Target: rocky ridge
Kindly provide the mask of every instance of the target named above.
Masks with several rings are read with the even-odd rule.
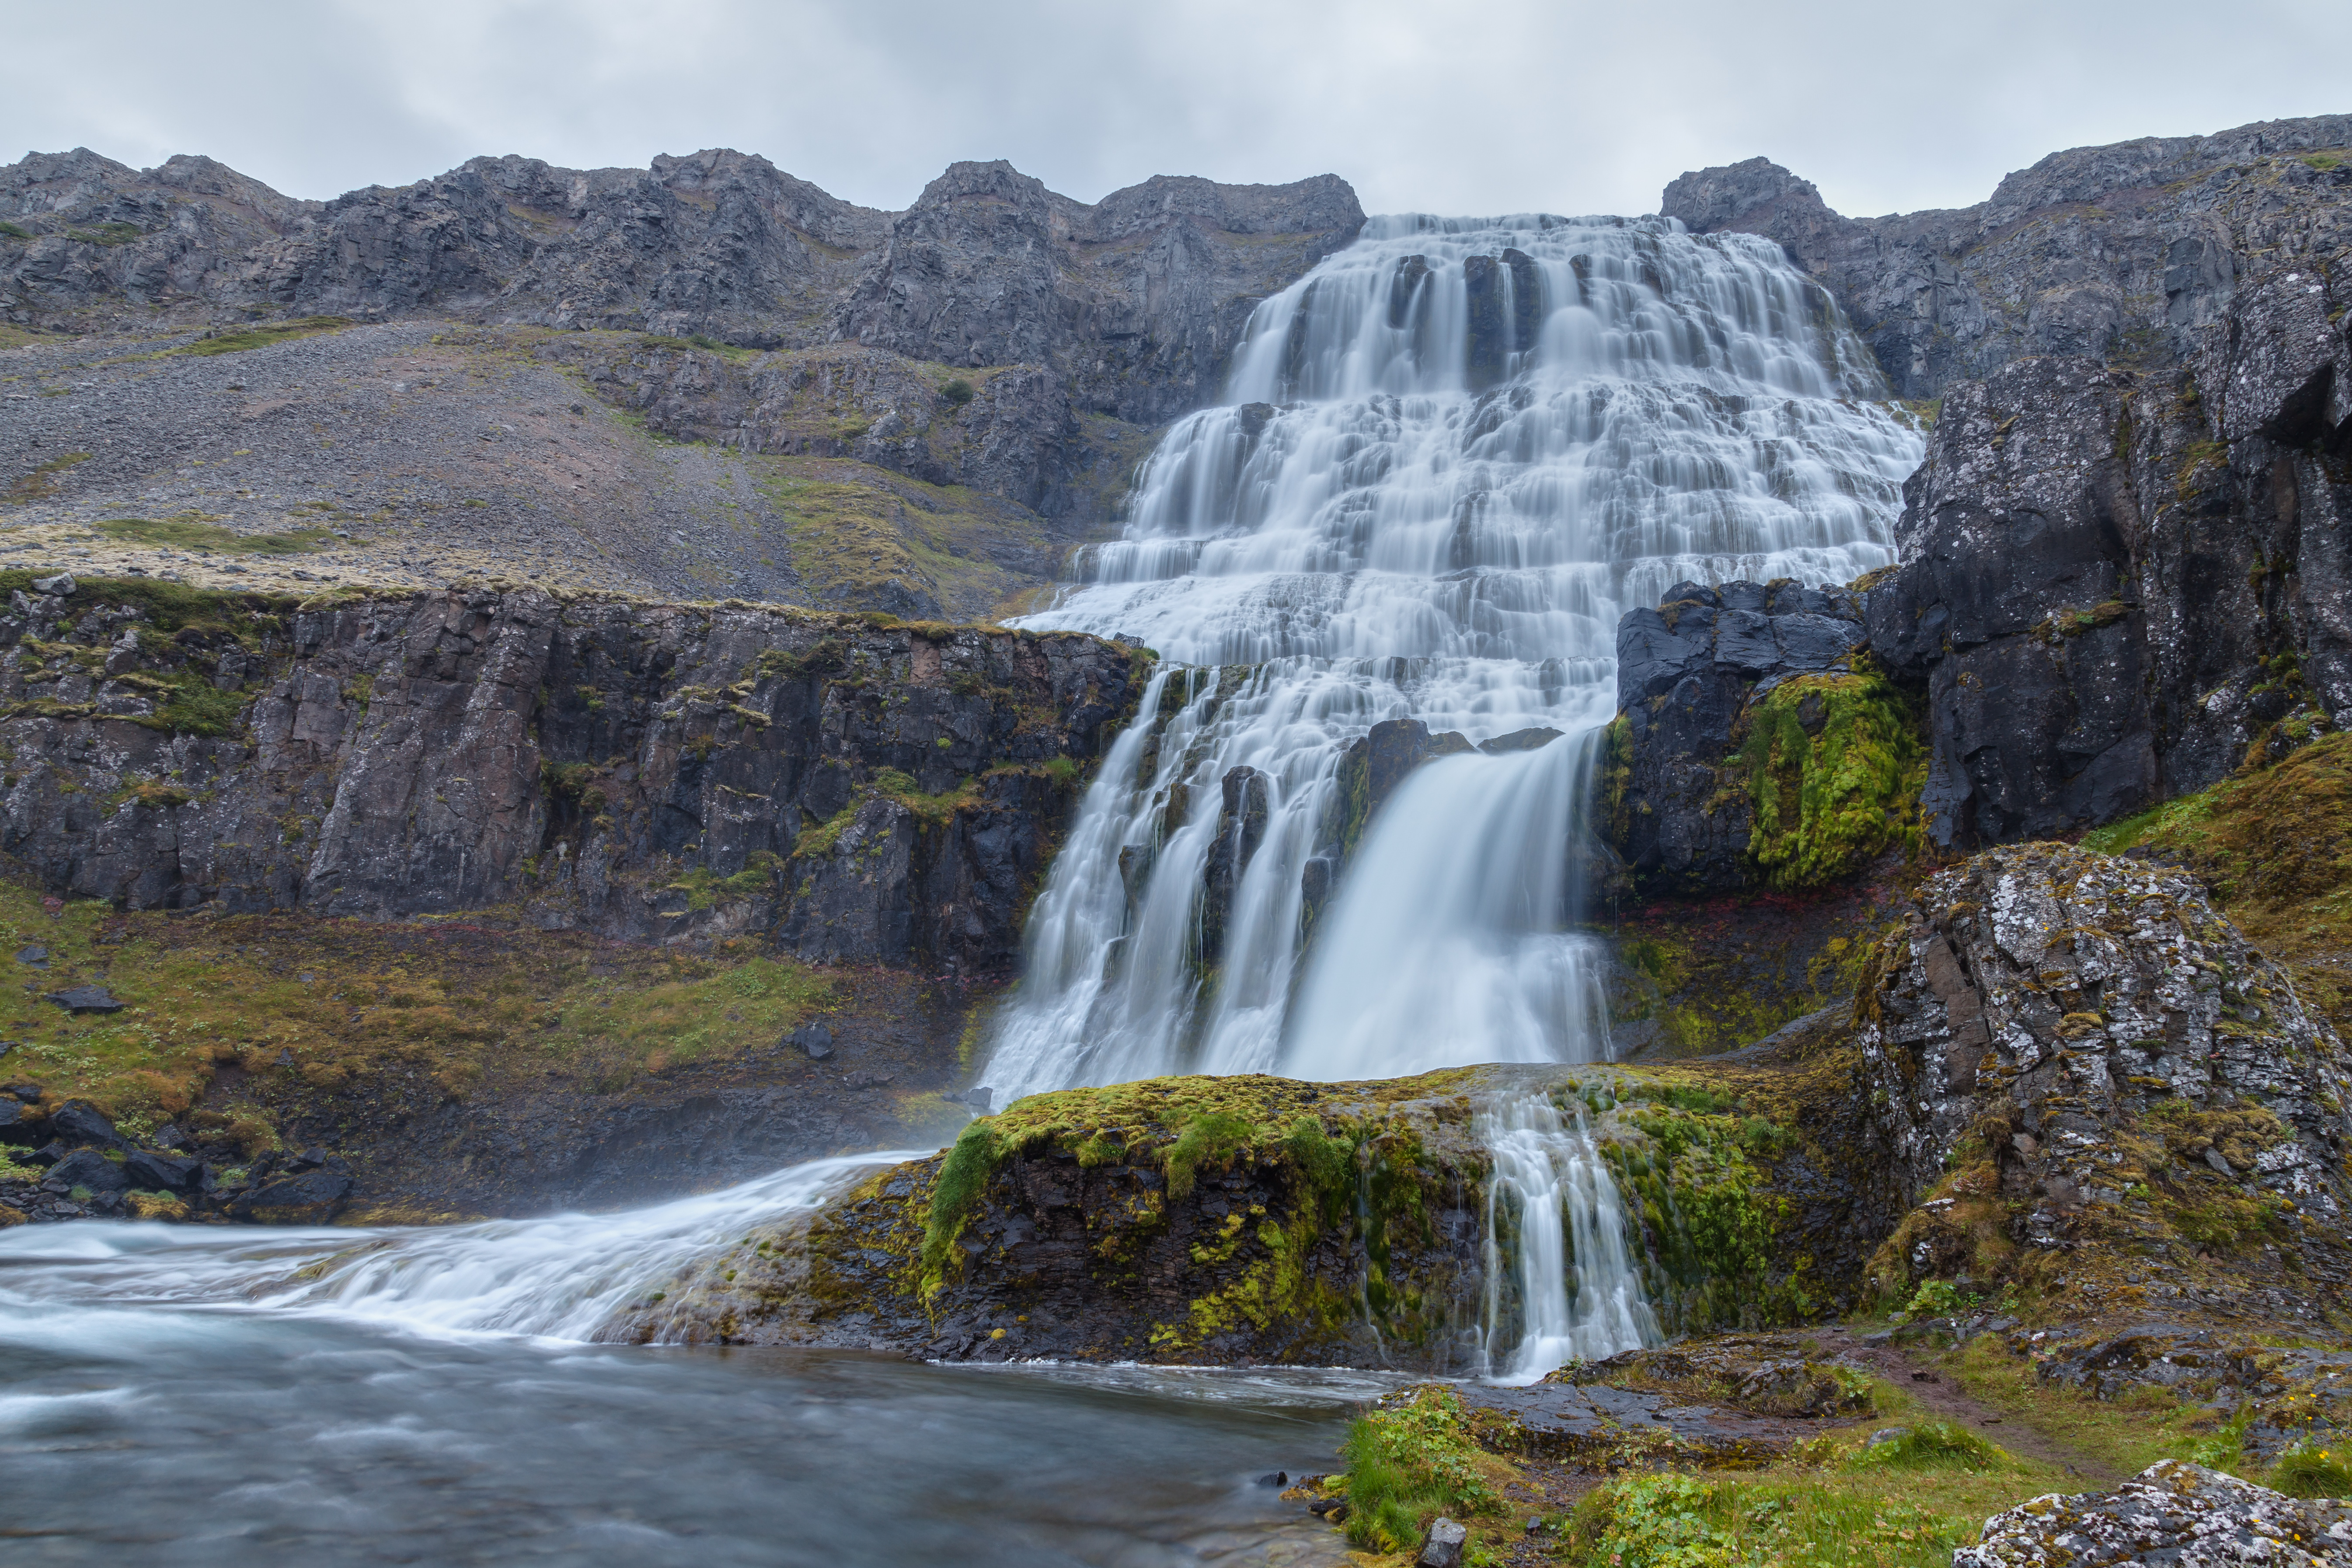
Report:
[[[2003,179],[1990,200],[1969,208],[1857,219],[1832,213],[1813,185],[1764,158],[1685,174],[1667,186],[1659,209],[1700,233],[1728,229],[1770,237],[1833,292],[1903,397],[1933,399],[1959,380],[1983,377],[2017,356],[2057,354],[2130,361],[2150,367],[2187,361],[2244,287],[2272,285],[2286,272],[2332,268],[2352,238],[2352,114],[2256,123],[2203,137],[2154,138],[2058,153]]]
[[[878,623],[754,605],[665,606],[517,589],[293,601],[21,575],[11,583],[0,742],[8,768],[2,844],[58,893],[136,909],[217,903],[231,913],[292,909],[378,920],[513,904],[541,928],[585,930],[642,941],[701,942],[757,931],[808,958],[999,972],[1013,961],[1025,900],[1088,766],[1139,689],[1140,657],[1090,638]]]

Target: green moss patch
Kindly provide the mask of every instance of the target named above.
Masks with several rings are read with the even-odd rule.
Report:
[[[1926,776],[1927,751],[1917,717],[1901,693],[1874,670],[1858,674],[1805,676],[1784,681],[1750,706],[1741,720],[1747,730],[1733,763],[1745,779],[1753,816],[1748,856],[1759,881],[1781,892],[1811,888],[1850,876],[1890,847],[1916,851],[1920,841],[1916,802]]]
[[[185,513],[165,520],[111,519],[94,525],[99,533],[122,542],[202,552],[275,556],[300,555],[326,546],[333,539],[330,531],[312,529],[277,533],[246,534],[221,526],[197,513]]]
[[[206,357],[249,351],[289,341],[341,331],[357,323],[341,316],[323,315],[256,325],[231,331],[208,334],[198,341],[163,352],[172,355]]]
[[[46,499],[57,493],[60,476],[77,465],[89,460],[93,454],[86,452],[72,452],[47,460],[11,482],[5,490],[0,490],[0,505],[21,505]]]

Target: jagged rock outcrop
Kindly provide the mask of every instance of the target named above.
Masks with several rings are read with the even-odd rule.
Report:
[[[1093,638],[889,624],[757,605],[673,606],[507,588],[294,603],[67,579],[43,593],[18,586],[0,625],[4,846],[60,893],[142,906],[306,910],[374,919],[508,904],[540,924],[666,942],[760,934],[804,957],[992,972],[1013,963],[1024,904],[1089,764],[1139,689],[1140,656]]]
[[[1089,205],[1058,195],[1004,163],[955,163],[903,215],[845,204],[756,156],[722,149],[653,160],[650,169],[571,170],[520,157],[480,158],[411,186],[366,188],[325,203],[294,202],[205,159],[178,159],[144,174],[82,150],[29,157],[0,175],[0,309],[18,323],[94,326],[161,309],[381,316],[428,312],[479,321],[631,329],[772,350],[856,340],[915,361],[976,369],[1020,364],[1052,373],[1066,398],[1086,410],[1152,426],[1205,400],[1253,305],[1355,237],[1364,216],[1347,183],[1328,174],[1283,186],[1229,186],[1197,178],[1157,177]]]
[[[1364,216],[1348,184],[1330,174],[1283,186],[1227,186],[1195,178],[1158,177],[1087,206],[1058,195],[1001,161],[951,164],[893,225],[887,246],[841,310],[840,334],[917,359],[956,365],[1046,364],[1064,370],[1080,405],[1139,424],[1154,425],[1210,399],[1223,361],[1255,303],[1355,237]]]
[[[2242,289],[2178,369],[2141,374],[2069,356],[2026,359],[1951,390],[1896,529],[1901,565],[1866,595],[1872,651],[1894,676],[1924,687],[1933,757],[1922,805],[1928,834],[1938,845],[1965,846],[2080,829],[2210,784],[2250,758],[2273,760],[2342,720],[2352,689],[2352,347],[2342,316],[2344,283],[2331,273],[2290,271]]]
[[[2053,1568],[2061,1563],[2094,1568],[2219,1568],[2252,1562],[2289,1568],[2336,1568],[2352,1563],[2352,1509],[2338,1501],[2298,1500],[2198,1465],[2166,1459],[2106,1493],[2041,1496],[1987,1520],[1980,1543],[1954,1552],[1953,1568]]]
[[[1760,879],[1748,857],[1752,830],[1751,772],[1736,754],[1751,727],[1748,710],[1794,677],[1853,675],[1853,656],[1864,640],[1860,601],[1845,589],[1734,582],[1714,588],[1688,582],[1674,585],[1656,609],[1635,609],[1621,617],[1617,631],[1619,721],[1612,729],[1607,808],[1614,846],[1644,891],[1690,893],[1737,890]],[[1829,719],[1833,683],[1800,698],[1797,721],[1809,737],[1819,737]]]
[[[2326,1322],[2352,1279],[2352,1057],[2323,1016],[2306,1009],[2287,975],[2212,909],[2192,876],[2049,844],[1992,849],[1929,880],[1903,922],[1882,941],[1855,1003],[1855,1031],[1887,1160],[1922,1199],[1873,1261],[1873,1287],[1884,1299],[1908,1300],[1919,1280],[1943,1279],[1964,1286],[2036,1278],[2047,1292],[2071,1267],[2082,1301],[2129,1289],[2143,1307]],[[2143,1258],[2168,1264],[2156,1281],[2137,1274]]]
[[[2263,122],[2201,137],[2158,138],[2061,152],[2004,179],[1989,201],[1969,208],[1859,219],[1832,213],[1811,184],[1762,158],[1685,174],[1665,188],[1660,209],[1699,232],[1729,229],[1769,236],[1832,291],[1903,396],[1926,399],[2024,354],[2088,355],[2154,365],[2185,362],[2244,288],[2333,262],[2352,241],[2352,114]]]

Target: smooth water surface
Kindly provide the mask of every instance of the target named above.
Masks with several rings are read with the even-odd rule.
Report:
[[[945,1368],[854,1353],[624,1348],[494,1334],[434,1334],[337,1312],[66,1299],[77,1269],[111,1269],[121,1237],[162,1227],[94,1224],[21,1228],[0,1238],[0,1552],[9,1564],[509,1563],[785,1565],[1312,1563],[1340,1561],[1338,1537],[1255,1478],[1329,1468],[1351,1406],[1390,1384],[1366,1373],[1055,1367]]]

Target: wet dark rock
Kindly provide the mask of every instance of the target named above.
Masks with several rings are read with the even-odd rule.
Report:
[[[2352,696],[2352,487],[2335,451],[2352,451],[2352,404],[2336,386],[2352,369],[2352,350],[2338,331],[2315,335],[2302,315],[2307,289],[2329,287],[2292,273],[2240,287],[2193,360],[2163,375],[2122,372],[2080,357],[2027,359],[1951,390],[1896,529],[1902,564],[1866,595],[1872,651],[1891,673],[1924,688],[1933,753],[1922,809],[1930,837],[1948,848],[2076,831],[2212,784],[2250,756],[2272,761],[2342,722]],[[2285,423],[2306,438],[2290,447],[2267,434]]]
[[[131,1188],[184,1194],[197,1189],[204,1163],[200,1159],[149,1149],[133,1151],[125,1157],[121,1167]]]
[[[18,1144],[31,1143],[46,1130],[47,1122],[24,1103],[13,1097],[0,1098],[0,1141]]]
[[[46,999],[73,1013],[111,1013],[121,1011],[125,1005],[104,987],[97,985],[84,985],[46,994]]]
[[[43,1187],[60,1193],[70,1193],[79,1187],[94,1194],[123,1192],[133,1185],[124,1162],[108,1158],[107,1152],[97,1149],[82,1149],[68,1154],[53,1164],[43,1178]]]
[[[320,1225],[331,1222],[347,1205],[354,1184],[352,1175],[321,1168],[268,1182],[236,1200],[228,1211],[236,1219],[268,1225]]]
[[[1537,750],[1561,737],[1561,731],[1544,727],[1534,727],[1513,731],[1478,743],[1478,750],[1488,754],[1496,754]]]
[[[50,1114],[48,1123],[52,1135],[70,1148],[89,1145],[109,1149],[127,1147],[127,1141],[121,1138],[110,1119],[86,1101],[68,1101]]]
[[[833,1037],[829,1027],[821,1020],[803,1026],[785,1037],[784,1045],[800,1049],[811,1061],[827,1060],[833,1054]]]
[[[18,963],[40,969],[47,969],[48,961],[47,949],[39,945],[27,945],[17,952],[15,956]]]

